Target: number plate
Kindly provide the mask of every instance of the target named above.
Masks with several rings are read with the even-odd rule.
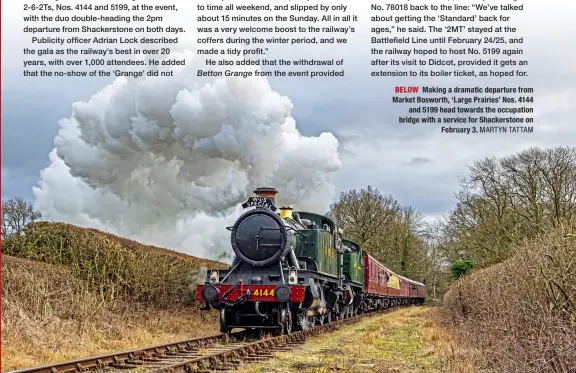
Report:
[[[274,289],[269,290],[267,289],[255,289],[253,295],[256,296],[274,296]]]

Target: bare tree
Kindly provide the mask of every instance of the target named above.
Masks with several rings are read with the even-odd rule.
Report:
[[[443,222],[440,217],[431,222],[426,224],[425,233],[424,232],[426,253],[423,259],[425,262],[424,267],[426,271],[423,276],[425,282],[433,299],[437,299],[447,291],[451,283],[448,272],[449,262],[444,255],[446,242],[443,233]]]
[[[356,241],[364,249],[391,269],[405,276],[417,279],[422,277],[428,271],[426,267],[427,263],[424,259],[426,255],[426,247],[423,239],[424,229],[422,215],[410,206],[406,207],[401,206],[392,196],[385,196],[377,188],[369,187],[359,190],[355,189],[341,193],[339,201],[333,204],[328,215],[344,230],[344,237]]]
[[[498,159],[491,157],[475,162],[469,169],[469,174],[461,180],[460,189],[456,196],[457,204],[445,223],[444,234],[448,244],[444,246],[446,256],[452,261],[463,259],[470,260],[480,267],[484,267],[501,262],[513,254],[512,246],[523,239],[533,239],[553,228],[571,223],[576,216],[576,148],[559,147],[552,149],[531,148],[518,153]]]
[[[5,237],[9,235],[19,233],[23,230],[25,226],[32,222],[41,218],[41,213],[34,211],[32,204],[19,197],[2,200],[2,237]]]
[[[391,196],[385,196],[376,188],[369,186],[365,189],[357,190],[355,189],[341,193],[339,201],[333,204],[329,214],[339,226],[343,228],[347,237],[362,244],[377,235],[391,222],[397,217],[400,212],[401,208],[397,201]]]

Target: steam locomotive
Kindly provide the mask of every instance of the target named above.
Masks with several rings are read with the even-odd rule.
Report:
[[[198,285],[197,300],[206,302],[202,310],[217,309],[220,313],[220,328],[222,333],[228,333],[234,328],[257,329],[267,329],[276,334],[288,334],[299,328],[307,329],[314,325],[329,322],[334,318],[343,318],[373,310],[408,304],[422,304],[426,295],[426,285],[398,275],[389,270],[364,251],[355,242],[342,239],[342,230],[337,228],[334,222],[325,216],[308,212],[295,212],[289,207],[275,208],[277,191],[273,188],[257,188],[254,193],[242,206],[249,210],[239,217],[233,226],[227,228],[231,233],[231,245],[236,257],[228,270],[208,270],[205,284]]]

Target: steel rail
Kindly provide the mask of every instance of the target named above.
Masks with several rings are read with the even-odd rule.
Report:
[[[229,335],[223,333],[216,335],[185,340],[119,352],[77,359],[64,362],[49,364],[41,366],[10,371],[5,373],[74,373],[89,371],[87,370],[102,369],[111,366],[124,364],[128,361],[144,361],[174,351],[189,350],[206,347],[228,339],[239,339],[247,334],[245,331],[232,333]]]
[[[269,356],[268,352],[291,345],[304,343],[310,336],[317,335],[330,330],[335,330],[338,325],[350,324],[366,317],[373,316],[381,312],[373,312],[334,321],[330,323],[319,325],[307,330],[298,331],[290,334],[264,339],[226,350],[180,362],[156,369],[146,371],[149,373],[187,373],[226,369],[228,367],[231,371],[241,362],[247,359],[257,360],[261,356]]]

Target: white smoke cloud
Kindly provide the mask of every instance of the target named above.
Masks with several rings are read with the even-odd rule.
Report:
[[[205,65],[191,51],[172,53],[169,58],[186,59],[186,66],[172,67],[174,75],[170,77],[119,78],[96,94],[87,102],[74,102],[71,118],[61,119],[59,132],[54,141],[55,147],[50,154],[50,165],[42,171],[38,187],[34,187],[35,207],[45,218],[100,229],[151,244],[173,248],[191,254],[215,258],[222,253],[230,251],[229,234],[225,227],[232,224],[241,211],[240,205],[258,186],[272,186],[279,190],[278,204],[289,204],[312,211],[325,213],[336,192],[330,176],[340,168],[337,139],[328,132],[316,137],[305,137],[301,135],[291,114],[292,104],[288,98],[274,91],[264,77],[241,78],[237,77],[211,78],[197,77],[197,69]],[[255,67],[239,67],[234,70],[254,71]]]

